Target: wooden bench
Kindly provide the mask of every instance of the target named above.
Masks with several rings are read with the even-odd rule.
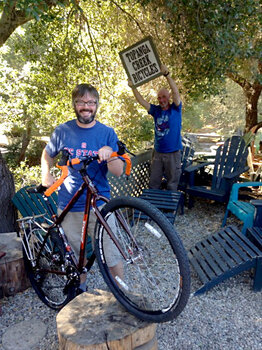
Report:
[[[19,211],[23,217],[36,215],[45,214],[46,217],[50,219],[52,215],[45,201],[41,195],[37,193],[28,193],[26,190],[32,186],[26,186],[22,188],[13,196],[12,201],[15,206]],[[57,195],[55,191],[49,198],[49,202],[51,206],[55,213],[57,212]],[[43,218],[39,218],[39,222],[43,222],[46,220]]]
[[[179,207],[180,207],[181,213],[182,215],[184,212],[184,194],[181,192],[164,190],[166,191],[155,189],[144,189],[142,193],[139,197],[140,198],[148,201],[162,211],[172,224],[174,224],[176,215]]]

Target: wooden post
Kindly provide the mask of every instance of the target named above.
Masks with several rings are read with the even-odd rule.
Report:
[[[136,350],[140,349],[151,350],[157,350],[157,340],[155,335],[156,329],[156,324],[146,322],[138,319],[127,312],[119,303],[111,293],[97,289],[94,294],[88,293],[84,293],[78,296],[65,306],[58,314],[56,319],[59,342],[59,350],[119,350]]]
[[[1,220],[0,221],[0,233],[10,232],[18,229],[16,221],[17,217],[15,208],[11,200],[15,193],[15,188],[13,176],[7,166],[2,155],[0,151],[0,216]]]
[[[0,233],[0,251],[7,253],[0,259],[0,298],[6,296],[10,296],[16,293],[24,290],[30,286],[30,282],[26,276],[22,254],[22,244],[20,238],[18,238],[16,232],[12,232],[8,233]]]

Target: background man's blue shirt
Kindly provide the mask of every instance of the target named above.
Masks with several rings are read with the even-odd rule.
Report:
[[[182,149],[182,140],[181,136],[182,120],[182,103],[177,107],[173,102],[168,110],[164,110],[158,105],[151,104],[150,108],[148,113],[153,116],[155,125],[155,139],[154,146],[156,151],[162,153],[168,153],[180,150]]]

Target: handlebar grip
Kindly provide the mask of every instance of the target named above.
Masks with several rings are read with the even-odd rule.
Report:
[[[111,157],[120,157],[124,158],[126,162],[126,166],[125,173],[128,177],[129,176],[131,172],[132,163],[131,160],[127,154],[124,154],[120,155],[116,152],[113,152],[111,155]]]

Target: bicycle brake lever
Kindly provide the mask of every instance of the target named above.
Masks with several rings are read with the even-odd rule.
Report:
[[[119,155],[123,155],[124,153],[128,153],[135,157],[136,155],[129,151],[126,146],[122,141],[117,141],[117,146],[118,144],[119,149],[117,153]]]
[[[68,150],[64,149],[63,151],[62,149],[62,155],[60,161],[58,163],[59,166],[62,166],[67,165],[67,161],[69,160],[70,152],[69,154]]]

